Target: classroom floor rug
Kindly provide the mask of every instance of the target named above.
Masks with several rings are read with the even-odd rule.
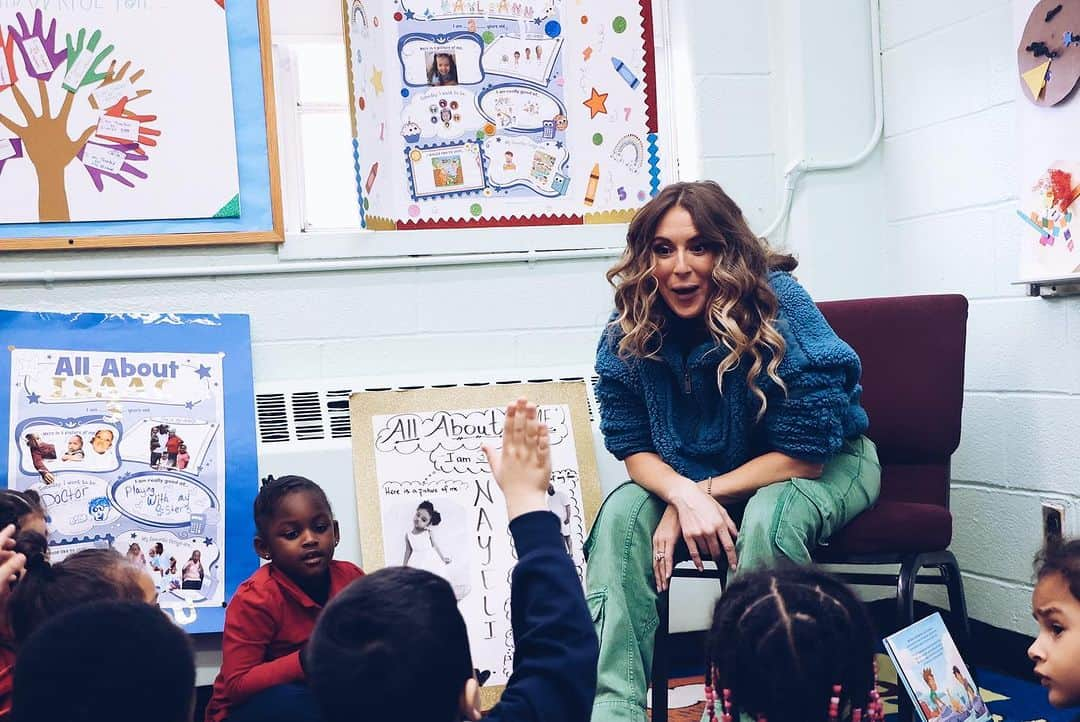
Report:
[[[1071,722],[1076,719],[1076,710],[1056,710],[1048,703],[1046,691],[1040,685],[977,668],[981,693],[996,722]],[[700,722],[704,710],[704,679],[700,675],[673,679],[669,683],[669,722]],[[887,655],[879,654],[877,658],[879,670],[879,691],[885,704],[886,718],[890,722],[899,722],[897,702],[899,694],[906,694],[898,681],[891,661]]]

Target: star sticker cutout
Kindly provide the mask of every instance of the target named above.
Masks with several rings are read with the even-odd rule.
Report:
[[[207,546],[211,545],[213,541],[213,538],[209,537],[205,537],[204,542]]]
[[[380,95],[384,91],[383,80],[382,78],[383,74],[381,70],[377,68],[374,68],[370,80],[375,91],[376,95]]]
[[[606,103],[609,93],[598,93],[596,89],[592,87],[591,92],[591,97],[582,104],[589,108],[591,114],[590,119],[594,118],[599,114],[607,114]]]
[[[185,407],[190,410],[194,408],[195,404],[195,402],[191,401],[189,401],[185,403]]]
[[[563,141],[556,141],[556,147],[560,149],[563,148],[564,144]]]
[[[205,365],[200,365],[197,371],[197,374],[200,379],[205,379],[209,378],[211,374],[211,368]]]
[[[132,532],[130,536],[131,536],[132,540],[133,539],[137,538],[137,534],[134,532]]]
[[[405,18],[411,20],[415,18],[415,14],[414,11],[410,10],[406,10],[404,14],[405,14]]]
[[[33,404],[37,404],[40,400],[40,396],[36,393],[32,392],[27,395],[27,399],[28,403]]]
[[[537,17],[533,19],[534,24],[538,26],[540,26],[543,21],[543,19],[539,17]]]

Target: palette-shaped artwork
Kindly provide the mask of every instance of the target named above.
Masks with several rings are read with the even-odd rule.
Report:
[[[1040,0],[1033,8],[1025,26],[1017,50],[1018,69],[1023,92],[1028,99],[1039,106],[1053,106],[1070,96],[1080,79],[1080,3],[1057,0]]]
[[[351,78],[358,197],[364,227],[380,230],[468,226],[573,224],[627,221],[661,185],[651,5],[647,0],[598,0],[573,7],[553,0],[343,0]]]
[[[1026,278],[1054,277],[1080,272],[1080,253],[1076,236],[1080,229],[1080,224],[1073,226],[1080,204],[1075,202],[1080,195],[1080,162],[1057,161],[1036,180],[1022,199],[1017,214],[1029,231],[1022,246],[1021,265],[1021,277]]]

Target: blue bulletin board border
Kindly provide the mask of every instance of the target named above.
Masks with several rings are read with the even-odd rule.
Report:
[[[0,251],[118,247],[260,243],[279,243],[284,241],[281,183],[279,170],[268,0],[225,2],[240,190],[240,217],[173,220],[0,224]]]
[[[72,314],[0,311],[0,339],[4,347],[0,354],[0,472],[6,475],[10,445],[11,348],[69,348],[90,351],[156,352],[161,353],[223,353],[224,442],[226,446],[225,495],[225,600],[229,600],[239,585],[259,567],[259,561],[252,544],[255,530],[251,506],[258,489],[258,474],[249,316],[236,314],[175,314],[141,315],[80,313]],[[191,634],[222,632],[225,615],[225,607],[200,607],[194,620],[183,626]]]

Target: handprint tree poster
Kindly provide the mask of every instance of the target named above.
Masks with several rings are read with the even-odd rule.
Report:
[[[343,0],[351,84],[356,178],[363,225],[374,230],[510,225],[548,225],[625,222],[660,188],[661,181],[651,0],[598,0],[584,4],[555,0]]]
[[[35,491],[45,507],[52,563],[87,548],[112,548],[145,570],[156,584],[160,605],[192,632],[221,631],[225,604],[234,588],[259,565],[250,544],[254,531],[249,509],[257,490],[252,383],[248,317],[235,315],[123,314],[61,314],[0,311],[0,330],[7,345],[0,355],[0,378],[4,379],[6,411],[0,415],[0,461],[10,488]]]
[[[547,492],[548,510],[558,518],[565,552],[572,558],[583,585],[585,576],[584,543],[601,499],[584,382],[547,382],[530,384],[353,393],[350,399],[355,476],[363,561],[366,571],[398,565],[427,570],[449,581],[467,626],[470,648],[486,709],[496,702],[512,673],[514,643],[510,618],[511,575],[516,559],[504,498],[481,446],[500,448],[506,405],[522,395],[537,403],[539,418],[549,429],[552,469]]]
[[[0,6],[0,197],[0,224],[239,217],[240,193],[225,5],[224,0],[194,0],[166,3],[143,0],[94,0],[87,2],[34,2],[17,0]]]

